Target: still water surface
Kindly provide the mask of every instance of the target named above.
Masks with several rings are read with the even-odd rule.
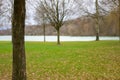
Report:
[[[60,40],[63,41],[95,41],[96,37],[94,36],[60,36]],[[25,36],[25,41],[44,41],[44,36]],[[100,40],[119,40],[119,37],[115,37],[111,36],[111,37],[106,36],[102,37],[104,36],[100,36]],[[11,41],[12,39],[13,38],[9,35],[5,36],[0,36],[0,41]],[[57,36],[46,36],[46,41],[52,42],[57,41]]]

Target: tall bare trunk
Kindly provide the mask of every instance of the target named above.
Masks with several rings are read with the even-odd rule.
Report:
[[[43,24],[43,30],[44,38],[44,42],[46,42],[46,38],[45,35],[46,37],[45,33],[46,29],[45,31],[45,24]]]
[[[120,0],[118,0],[119,2],[119,7],[118,5],[119,9],[119,24],[118,22],[119,26],[119,42],[120,40]]]
[[[57,44],[60,45],[60,29],[57,29]]]
[[[99,41],[99,33],[96,33],[96,41]]]
[[[12,80],[26,80],[26,61],[25,50],[24,39],[24,35],[25,19],[25,12],[26,14],[25,7],[25,0],[14,0],[14,10],[13,14],[12,27],[12,35],[13,51],[13,62],[12,66],[13,64],[12,69],[13,67],[12,72]]]
[[[99,9],[98,0],[96,0],[95,4],[96,8],[96,41],[99,41]]]

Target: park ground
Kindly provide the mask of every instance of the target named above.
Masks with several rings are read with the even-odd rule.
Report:
[[[120,42],[118,41],[92,41],[88,42],[62,42],[60,46],[56,45],[56,43],[54,42],[45,42],[47,43],[41,42],[26,42],[26,49],[27,75],[27,80],[120,80]],[[1,40],[0,45],[0,80],[11,80],[12,66],[12,43],[10,42],[2,42]]]

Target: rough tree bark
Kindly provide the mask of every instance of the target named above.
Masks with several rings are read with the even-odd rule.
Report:
[[[26,14],[25,5],[25,0],[14,0],[14,9],[13,13],[12,28],[12,35],[13,51],[13,64],[12,69],[13,67],[12,72],[12,80],[26,80],[26,59],[25,52],[24,39],[24,35],[25,19],[25,12]]]

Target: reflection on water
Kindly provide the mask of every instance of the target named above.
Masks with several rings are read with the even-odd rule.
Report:
[[[63,41],[93,41],[97,38],[94,36],[60,36],[60,40]],[[25,36],[25,41],[44,41],[44,37],[42,36]],[[113,37],[103,36],[105,37],[102,36],[101,35],[100,40],[119,40],[119,37]],[[0,41],[11,41],[12,39],[12,37],[10,36],[0,36]],[[46,36],[46,41],[51,41],[49,42],[56,41],[57,41],[57,37],[55,36]]]

